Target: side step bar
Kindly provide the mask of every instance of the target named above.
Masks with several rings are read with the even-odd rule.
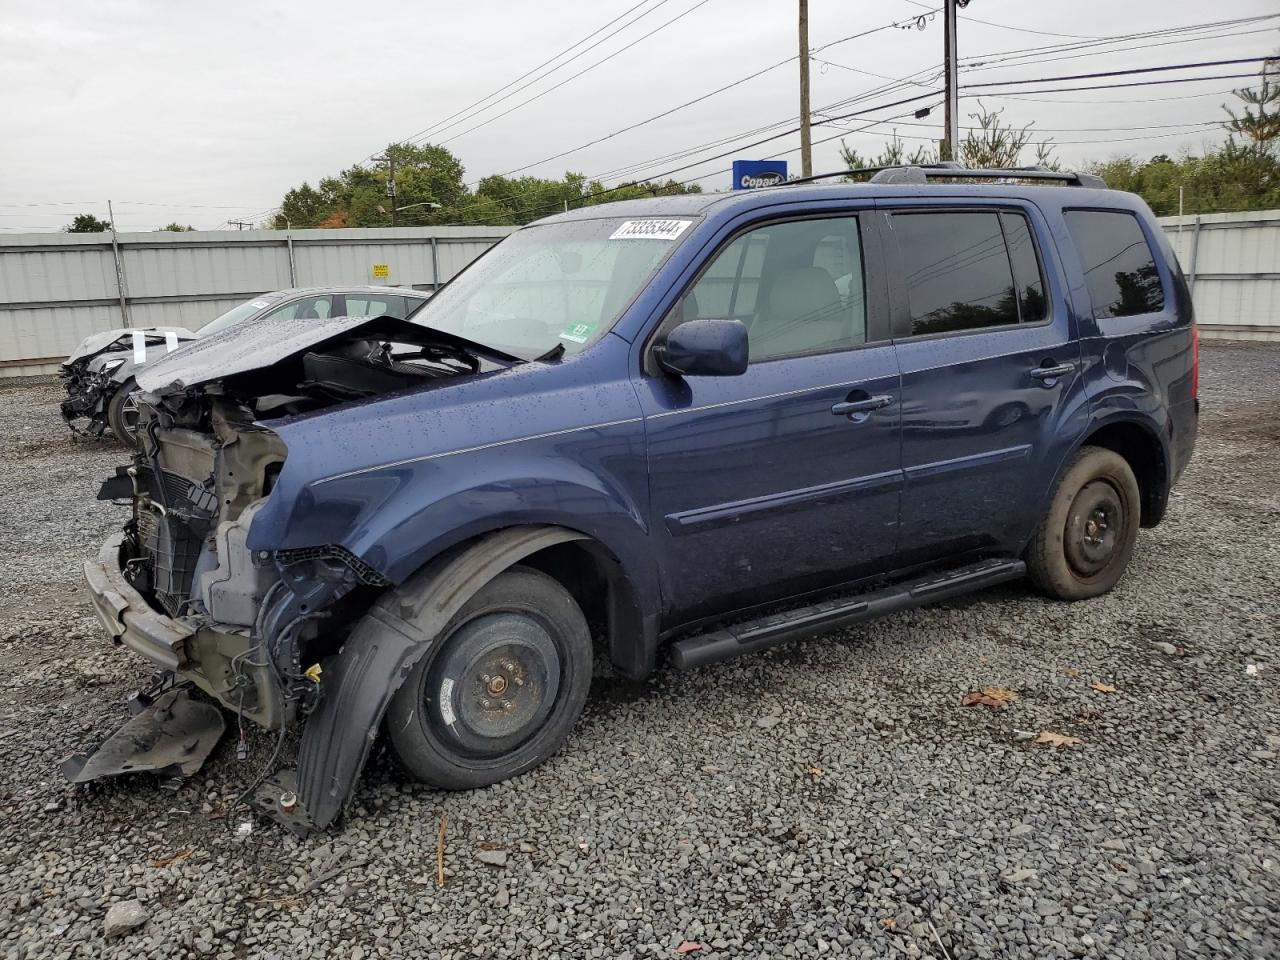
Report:
[[[1025,574],[1025,563],[1020,560],[986,560],[896,584],[854,597],[836,598],[768,615],[713,631],[684,638],[671,645],[671,660],[677,669],[688,670],[744,654],[751,653],[897,611],[908,609],[1021,577]]]

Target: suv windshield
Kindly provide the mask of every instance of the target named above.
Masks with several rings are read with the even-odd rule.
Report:
[[[219,316],[202,327],[199,331],[202,336],[215,333],[255,314],[277,300],[278,297],[261,296],[236,306]]]
[[[694,221],[689,218],[606,218],[545,224],[521,229],[504,240],[433,297],[413,318],[414,322],[526,359],[538,357],[561,344],[567,353],[577,353],[604,334]]]

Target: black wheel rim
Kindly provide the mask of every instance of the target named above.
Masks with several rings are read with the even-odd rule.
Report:
[[[484,615],[462,625],[447,637],[425,674],[422,692],[424,715],[428,720],[428,732],[451,753],[480,762],[501,758],[532,738],[546,723],[556,705],[561,683],[561,658],[558,645],[544,622],[526,613],[506,612]]]
[[[1100,479],[1087,483],[1075,497],[1069,512],[1064,541],[1066,557],[1074,572],[1081,577],[1092,577],[1102,572],[1114,560],[1121,545],[1125,523],[1124,507],[1119,493],[1111,483]]]

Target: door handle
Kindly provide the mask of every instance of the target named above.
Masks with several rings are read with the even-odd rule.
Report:
[[[1031,369],[1030,374],[1032,377],[1042,381],[1057,379],[1070,374],[1075,368],[1075,364],[1069,362],[1052,366],[1041,366]]]
[[[888,395],[879,395],[860,400],[837,402],[831,408],[831,414],[838,416],[850,416],[860,413],[867,413],[890,405],[893,401],[893,397]]]

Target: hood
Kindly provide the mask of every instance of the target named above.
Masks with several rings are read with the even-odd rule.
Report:
[[[144,328],[118,328],[93,334],[85,338],[62,365],[69,365],[79,360],[114,346],[123,352],[132,348],[132,334],[139,333],[150,335],[163,335],[167,333],[174,333],[179,341],[190,341],[198,338],[197,334],[185,328],[177,327],[148,327]]]
[[[517,360],[513,357],[413,323],[384,316],[364,317],[339,316],[325,319],[274,319],[269,322],[234,326],[198,340],[191,345],[150,365],[135,378],[143,391],[163,396],[231,377],[266,369],[345,337],[359,334],[374,338],[422,340],[428,338],[465,349],[479,357],[506,365]]]

